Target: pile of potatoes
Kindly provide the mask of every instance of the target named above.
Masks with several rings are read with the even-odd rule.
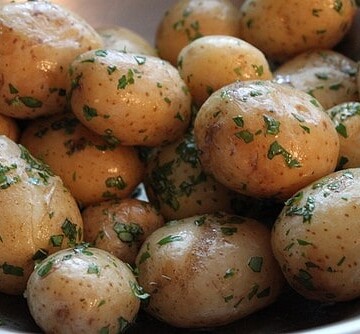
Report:
[[[122,333],[135,322],[140,309],[171,326],[186,328],[206,328],[227,325],[274,303],[288,284],[304,297],[324,302],[344,301],[360,297],[358,266],[360,191],[360,137],[360,74],[356,61],[334,49],[351,28],[358,10],[354,0],[299,2],[279,0],[244,0],[240,6],[228,0],[177,0],[158,24],[155,46],[124,26],[94,27],[66,8],[48,1],[11,2],[0,6],[0,205],[2,216],[0,223],[0,293],[25,296],[33,319],[43,331],[62,333]]]

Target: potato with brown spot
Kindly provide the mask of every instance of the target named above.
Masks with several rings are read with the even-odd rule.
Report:
[[[139,310],[140,304],[139,296],[144,297],[134,275],[127,265],[114,256],[107,252],[96,248],[88,248],[82,244],[75,247],[57,252],[40,263],[32,273],[29,279],[25,296],[32,316],[39,327],[46,333],[110,333],[123,333],[133,322]]]
[[[287,201],[272,230],[272,248],[275,256],[288,282],[295,290],[306,298],[326,302],[348,301],[360,297],[359,275],[360,271],[358,256],[360,250],[359,235],[360,231],[359,220],[360,198],[360,171],[357,167],[335,172],[313,182],[300,190]]]
[[[283,284],[283,277],[272,254],[270,244],[270,231],[262,224],[252,219],[221,213],[216,214],[200,215],[170,222],[154,232],[146,239],[139,253],[136,263],[139,270],[138,280],[140,284],[151,296],[148,304],[145,308],[151,315],[173,326],[185,328],[203,328],[224,325],[246,316],[269,305],[277,299]]]
[[[102,47],[102,40],[95,30],[80,17],[59,5],[44,1],[28,1],[20,3],[11,2],[0,6],[0,71],[1,75],[0,88],[0,113],[9,116],[20,119],[29,118],[52,114],[64,111],[67,103],[66,95],[70,88],[70,82],[68,78],[68,67],[76,56],[86,51],[97,48]]]
[[[230,189],[249,196],[267,198],[272,197],[280,199],[286,199],[294,194],[298,190],[312,181],[333,171],[336,167],[339,151],[339,139],[330,119],[316,99],[308,94],[290,87],[263,80],[265,81],[247,81],[234,83],[224,87],[212,94],[201,107],[196,117],[194,126],[195,140],[198,148],[201,152],[199,156],[205,172],[213,175],[215,179]]]
[[[176,68],[157,57],[122,52],[115,50],[97,50],[84,53],[72,62],[70,71],[73,87],[71,98],[72,111],[84,125],[98,134],[110,136],[124,145],[156,146],[177,140],[183,135],[189,125],[191,114],[191,98],[185,83],[181,78]]]

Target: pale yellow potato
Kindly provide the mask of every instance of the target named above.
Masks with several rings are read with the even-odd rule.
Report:
[[[20,129],[16,119],[3,115],[0,114],[0,135],[4,135],[8,137],[10,139],[16,142],[19,140],[20,133]]]
[[[44,1],[27,1],[19,3],[13,2],[0,6],[0,71],[1,75],[0,96],[0,113],[9,116],[20,119],[37,117],[43,115],[53,114],[64,110],[66,106],[66,94],[70,88],[70,82],[68,78],[68,67],[76,56],[88,50],[101,47],[102,43],[101,38],[92,27],[75,14],[59,5]]]
[[[55,173],[61,177],[64,183],[81,206],[97,203],[110,198],[128,198],[143,179],[145,168],[136,149],[130,146],[123,146],[113,141],[111,137],[103,137],[89,130],[70,112],[49,117],[32,120],[23,131],[19,142],[31,151],[33,155],[47,163]]]
[[[102,27],[95,29],[99,34],[103,40],[104,48],[109,49],[115,49],[129,53],[135,53],[149,55],[154,56],[158,56],[157,50],[144,38],[140,35],[134,31],[122,26],[112,25],[110,26]]]
[[[141,292],[134,275],[127,265],[109,253],[100,249],[80,245],[75,247],[60,251],[50,256],[38,265],[30,276],[25,294],[31,315],[39,327],[46,333],[72,334],[83,333],[89,334],[94,333],[107,333],[111,334],[122,333],[133,323],[140,307],[140,300],[138,296]]]
[[[153,316],[173,326],[187,328],[201,327],[205,328],[224,325],[253,313],[269,305],[276,300],[282,289],[284,279],[271,251],[270,240],[270,231],[262,224],[255,220],[222,213],[214,215],[199,215],[180,220],[173,221],[153,232],[143,245],[137,258],[138,280],[144,291],[150,294],[150,299],[144,310]]]
[[[159,148],[151,155],[147,165],[144,181],[146,192],[150,202],[154,204],[165,218],[166,220],[181,219],[199,214],[212,213],[219,211],[233,212],[231,204],[235,198],[235,194],[218,182],[212,177],[204,173],[201,166],[197,148],[195,144],[193,134],[189,133],[181,139],[171,144]]]
[[[339,138],[329,116],[325,113],[318,101],[308,94],[287,86],[264,80],[237,82],[224,87],[212,94],[202,106],[196,116],[194,128],[195,138],[198,148],[201,152],[199,156],[205,172],[212,174],[214,178],[230,189],[249,196],[268,198],[286,199],[292,195],[298,190],[312,181],[333,171],[336,167],[339,151]]]
[[[1,218],[0,223],[0,293],[19,295],[24,292],[29,277],[34,268],[35,263],[49,254],[61,249],[71,247],[82,240],[82,234],[83,224],[80,212],[74,198],[64,186],[62,180],[53,174],[49,167],[32,157],[27,149],[17,144],[5,136],[0,136],[0,164],[1,168],[0,187]]]
[[[272,79],[272,74],[267,61],[264,55],[261,51],[250,44],[236,37],[220,35],[212,35],[199,38],[189,44],[180,51],[178,58],[178,68],[181,76],[187,85],[195,103],[199,106],[216,90],[226,85],[236,81],[255,80],[257,79],[262,80]]]
[[[191,114],[191,97],[184,82],[175,67],[157,57],[126,53],[115,50],[97,50],[84,53],[73,61],[70,69],[73,86],[71,97],[71,106],[74,113],[85,126],[101,135],[111,135],[124,145],[156,146],[173,141],[181,137],[189,125]]]
[[[264,52],[267,57],[276,62],[282,62],[299,54],[308,50],[319,48],[331,49],[342,39],[352,25],[357,8],[354,0],[340,0],[330,1],[326,0],[310,1],[257,0],[245,0],[240,9],[241,13],[240,25],[241,27],[241,37]]]
[[[357,63],[349,58],[337,52],[330,50],[312,50],[299,55],[286,62],[274,71],[274,80],[277,82],[287,84],[293,87],[308,93],[316,98],[326,110],[327,109],[344,102],[355,101],[359,100],[358,87],[356,80],[357,68]]]
[[[333,107],[327,110],[326,111],[331,118],[337,131],[339,136],[340,148],[338,165],[338,169],[360,167],[360,102],[346,102]]]
[[[360,297],[360,289],[358,257],[360,249],[359,237],[360,229],[359,220],[360,198],[360,169],[356,168],[336,172],[314,182],[303,188],[287,201],[272,230],[272,248],[275,256],[289,284],[299,293],[307,298],[327,302],[346,301]]]
[[[143,242],[151,233],[164,224],[164,219],[160,213],[156,210],[152,204],[138,199],[127,198],[122,200],[112,201],[106,201],[85,207],[82,214],[84,225],[84,241],[89,243],[93,246],[107,251],[119,258],[121,260],[132,265],[135,263],[135,259]]]
[[[240,16],[239,10],[230,0],[179,0],[172,5],[164,15],[158,25],[155,41],[160,57],[175,65],[177,64],[177,57],[182,48],[197,38],[209,35],[226,35],[240,37],[240,28],[239,24]]]

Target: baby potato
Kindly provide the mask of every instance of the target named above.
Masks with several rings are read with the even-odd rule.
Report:
[[[149,203],[142,200],[127,198],[127,199],[112,201],[106,201],[85,207],[82,213],[84,228],[84,241],[89,243],[93,246],[108,251],[123,261],[132,265],[135,263],[135,259],[143,241],[149,235],[155,230],[164,224],[164,219],[154,207]]]
[[[200,153],[199,157],[205,172],[212,174],[215,179],[230,189],[249,196],[265,198],[273,197],[282,200],[291,196],[298,190],[309,183],[333,171],[336,167],[339,151],[339,139],[331,120],[316,99],[308,94],[287,86],[264,80],[238,82],[225,86],[211,95],[201,107],[196,117],[194,126],[195,140]]]
[[[359,100],[358,89],[356,81],[357,66],[356,62],[337,52],[330,50],[313,50],[301,54],[286,62],[274,72],[274,80],[280,83],[288,84],[293,87],[306,92],[315,97],[325,109],[327,109],[344,102],[355,101]]]
[[[197,39],[186,46],[181,50],[178,59],[178,67],[180,74],[186,83],[189,89],[195,103],[199,106],[216,90],[226,85],[236,81],[253,80],[259,79],[261,80],[272,79],[272,75],[267,60],[261,51],[243,40],[230,36],[225,36],[216,35],[202,37]]]
[[[346,102],[326,110],[331,118],[338,133],[340,142],[340,151],[339,155],[338,168],[341,169],[356,167],[360,167],[360,102]]]
[[[302,189],[287,201],[272,230],[272,246],[274,254],[289,284],[299,293],[307,298],[326,302],[345,301],[360,297],[360,283],[358,279],[360,272],[358,262],[360,247],[359,239],[360,229],[359,220],[360,198],[360,169],[354,168],[335,172],[315,181]]]
[[[20,132],[19,126],[14,118],[3,115],[0,114],[0,135],[4,135],[8,137],[10,139],[18,143]]]
[[[220,326],[239,319],[267,306],[276,300],[282,288],[284,279],[273,256],[270,245],[270,231],[263,225],[255,220],[222,213],[190,217],[182,220],[173,221],[153,232],[144,243],[137,258],[137,264],[139,271],[138,279],[140,284],[151,296],[149,302],[144,309],[153,316],[173,326],[187,328]]]
[[[158,56],[157,51],[151,44],[140,35],[134,31],[130,29],[120,26],[113,25],[109,26],[98,28],[96,30],[103,40],[105,49],[116,49],[124,52],[131,53],[146,54],[144,55]]]
[[[147,195],[149,199],[159,210],[166,220],[180,219],[200,214],[211,213],[218,211],[233,212],[231,205],[235,197],[234,193],[208,175],[203,172],[198,155],[198,150],[194,141],[194,137],[192,133],[187,133],[183,138],[171,144],[159,148],[151,155],[147,165],[144,181]]]
[[[71,112],[38,119],[32,120],[24,130],[21,137],[20,142],[31,151],[33,155],[46,162],[56,174],[60,176],[75,198],[83,206],[99,202],[111,198],[128,198],[143,178],[145,168],[137,152],[133,147],[120,145],[108,138],[97,134],[87,129]]]
[[[175,67],[157,57],[126,53],[115,50],[96,50],[84,53],[73,62],[70,69],[73,86],[71,97],[72,110],[85,126],[101,135],[111,136],[124,145],[156,146],[179,139],[186,130],[189,124],[191,115],[191,98],[186,86]]]
[[[59,251],[50,256],[37,266],[30,277],[27,285],[26,296],[30,312],[38,326],[46,333],[62,333],[66,334],[79,333],[123,333],[133,321],[138,312],[140,305],[139,295],[141,291],[132,272],[127,265],[107,252],[96,248],[88,248],[83,245],[79,245],[74,248]]]
[[[247,41],[257,47],[264,52],[267,57],[276,62],[282,62],[308,50],[320,48],[329,49],[333,48],[345,35],[351,27],[356,11],[356,5],[354,0],[340,0],[330,1],[326,0],[318,1],[294,1],[272,0],[245,0],[240,9],[241,15],[240,23],[241,29],[241,38]]]
[[[44,164],[33,157],[25,147],[17,144],[5,136],[0,136],[0,197],[1,209],[0,232],[0,293],[19,295],[24,292],[28,278],[33,270],[35,263],[50,254],[60,249],[70,247],[81,241],[83,224],[80,212],[74,199],[64,186],[61,179],[57,176]]]
[[[30,118],[62,112],[66,106],[66,95],[70,88],[70,83],[68,79],[68,67],[76,56],[88,50],[101,47],[102,43],[101,38],[91,26],[78,16],[59,5],[44,1],[26,1],[19,3],[12,2],[0,6],[0,71],[1,75],[0,94],[0,113],[19,119]]]
[[[211,35],[226,35],[240,37],[240,32],[239,21],[240,17],[238,8],[229,0],[177,0],[164,15],[159,23],[155,37],[155,41],[160,57],[168,61],[176,67],[178,55],[182,48],[191,42],[200,37]]]

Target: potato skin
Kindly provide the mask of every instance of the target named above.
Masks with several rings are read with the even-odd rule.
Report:
[[[102,40],[95,30],[79,17],[61,6],[45,1],[30,1],[21,3],[12,2],[0,7],[0,72],[2,76],[2,81],[0,87],[0,113],[9,116],[21,119],[38,117],[64,111],[66,106],[66,93],[70,88],[70,82],[68,78],[68,68],[73,59],[82,52],[102,46]]]
[[[158,56],[157,50],[146,40],[143,37],[132,30],[122,26],[111,25],[98,28],[96,30],[101,37],[103,41],[105,49],[115,49],[129,53],[143,54],[145,55]]]
[[[0,136],[0,153],[1,175],[0,194],[1,212],[2,218],[0,222],[0,292],[8,294],[21,294],[25,289],[27,281],[34,267],[36,261],[60,249],[69,247],[82,240],[82,232],[83,224],[80,212],[74,198],[64,186],[60,178],[54,175],[47,166],[33,158],[25,148],[18,145],[5,136]]]
[[[358,256],[360,249],[359,239],[360,227],[359,222],[360,196],[360,168],[338,171],[316,181],[302,189],[287,201],[272,230],[272,248],[275,256],[289,284],[299,293],[307,298],[327,302],[344,301],[358,298],[360,293]]]
[[[198,147],[201,152],[200,159],[205,172],[212,174],[216,180],[233,190],[246,195],[256,197],[272,197],[280,199],[286,199],[310,182],[333,171],[336,167],[339,151],[339,138],[330,119],[316,100],[308,94],[295,89],[268,81],[247,81],[230,84],[213,93],[201,107],[196,117],[194,127],[195,139]]]
[[[141,200],[130,198],[113,201],[104,201],[95,205],[90,205],[84,208],[82,214],[84,225],[84,241],[89,243],[93,246],[107,251],[114,255],[121,260],[132,265],[135,263],[135,259],[144,240],[155,230],[164,224],[164,219],[154,207],[148,202]]]
[[[335,106],[327,110],[326,111],[332,119],[334,126],[337,131],[339,136],[340,149],[337,169],[342,169],[360,167],[360,135],[359,137],[360,129],[360,102],[346,102]]]
[[[100,333],[106,331],[106,333],[123,333],[128,326],[132,323],[140,307],[140,299],[134,294],[138,287],[135,277],[127,265],[109,253],[96,248],[87,248],[81,245],[74,248],[59,251],[46,259],[35,268],[28,281],[26,293],[27,301],[31,315],[42,330],[47,333]]]
[[[137,265],[139,269],[138,279],[140,284],[151,296],[145,310],[162,321],[177,327],[187,328],[220,326],[241,318],[269,305],[276,299],[283,285],[283,277],[272,254],[270,244],[270,232],[264,225],[254,220],[220,213],[216,215],[208,215],[196,216],[171,222],[152,233],[144,243],[137,258]]]
[[[240,9],[241,13],[240,25],[241,27],[241,37],[264,52],[266,56],[276,62],[283,62],[305,51],[318,48],[331,49],[342,39],[349,29],[352,24],[356,11],[356,6],[355,1],[351,0],[331,1],[326,0],[306,1],[260,0],[245,0]]]
[[[159,56],[176,66],[178,54],[180,53],[181,49],[197,38],[210,35],[226,35],[239,37],[240,33],[239,20],[240,18],[238,10],[232,2],[228,0],[179,0],[174,3],[164,15],[158,26],[155,41],[156,46],[159,52]]]
[[[231,204],[235,198],[235,194],[218,182],[212,177],[205,174],[202,168],[199,157],[198,150],[195,143],[193,133],[189,132],[181,139],[173,143],[157,148],[151,155],[147,164],[144,180],[147,195],[149,199],[159,210],[166,220],[180,219],[206,213],[213,213],[217,211],[233,212]]]
[[[145,168],[143,163],[140,159],[137,150],[133,147],[120,145],[116,142],[111,142],[111,138],[101,136],[89,130],[71,113],[66,113],[32,120],[23,131],[20,142],[30,150],[32,154],[46,162],[56,174],[60,176],[75,198],[81,206],[97,203],[110,198],[128,198],[143,178]]]
[[[124,145],[157,146],[180,138],[189,125],[191,114],[191,98],[186,86],[175,67],[156,57],[125,53],[115,50],[96,50],[87,52],[78,57],[71,65],[71,78],[74,83],[71,98],[71,106],[74,113],[85,126],[101,135],[111,135]]]
[[[178,58],[178,67],[180,74],[189,88],[191,94],[196,105],[201,106],[204,101],[216,90],[226,85],[238,80],[242,81],[247,80],[265,80],[272,79],[272,74],[267,61],[263,53],[258,49],[246,42],[236,37],[220,35],[213,35],[199,38],[189,44],[180,51]]]
[[[3,115],[0,114],[0,135],[4,135],[15,142],[18,142],[20,134],[20,130],[19,126],[14,118]]]
[[[356,81],[357,66],[356,62],[345,56],[335,51],[329,50],[321,50],[317,49],[303,53],[289,60],[276,69],[274,73],[274,81],[286,84],[310,94],[316,98],[325,109],[327,109],[344,102],[359,101],[358,88]]]

